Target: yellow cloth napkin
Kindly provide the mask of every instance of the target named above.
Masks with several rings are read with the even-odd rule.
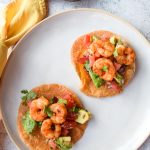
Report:
[[[0,16],[0,77],[5,66],[7,59],[8,52],[8,48],[9,48],[15,44],[26,32],[29,29],[37,23],[47,16],[47,11],[48,13],[47,6],[47,1],[45,0],[13,0],[7,5],[1,13]]]

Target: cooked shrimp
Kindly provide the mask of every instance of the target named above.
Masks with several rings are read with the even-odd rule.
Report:
[[[42,135],[49,139],[55,139],[59,137],[61,133],[61,126],[59,125],[54,125],[51,119],[47,119],[45,120],[44,120],[41,127],[41,131]]]
[[[111,61],[111,60],[104,58],[98,58],[100,59],[96,60],[93,66],[93,70],[98,76],[99,74],[99,77],[107,81],[109,81],[113,80],[114,76],[115,76],[115,72],[116,72],[115,68],[112,62]]]
[[[109,57],[113,54],[114,50],[114,45],[109,42],[110,41],[106,41],[96,40],[98,41],[94,41],[90,46],[88,51],[93,54],[97,56],[96,57],[102,56],[105,57]]]
[[[132,64],[135,60],[135,53],[132,48],[123,46],[124,45],[120,45],[117,47],[117,51],[118,55],[115,57],[118,63],[128,65]]]
[[[32,118],[36,121],[43,121],[47,116],[46,112],[45,114],[44,111],[45,106],[48,106],[49,105],[49,101],[45,98],[43,96],[39,98],[32,101],[30,107],[30,114]]]
[[[52,122],[56,124],[62,124],[64,121],[65,123],[65,121],[67,114],[67,110],[64,104],[62,103],[54,103],[56,104],[52,104],[50,107],[51,111],[53,112],[53,116],[51,118]]]

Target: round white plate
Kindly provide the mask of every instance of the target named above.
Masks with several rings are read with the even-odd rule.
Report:
[[[133,27],[124,21],[113,16],[106,12],[98,10],[88,9],[78,9],[75,10],[64,12],[48,18],[38,25],[23,38],[16,46],[8,62],[4,73],[2,79],[0,91],[1,97],[1,109],[4,122],[10,136],[20,149],[27,150],[27,148],[18,136],[16,121],[18,108],[21,101],[20,97],[21,97],[20,91],[23,89],[30,89],[44,83],[57,83],[64,84],[77,93],[86,107],[93,115],[93,116],[83,137],[73,148],[73,150],[135,150],[144,142],[150,131],[150,95],[149,91],[150,75],[150,71],[149,67],[150,63],[150,46],[143,36]],[[96,30],[101,30],[99,29],[109,30],[125,37],[136,51],[137,57],[137,68],[135,76],[124,92],[117,96],[106,98],[95,98],[89,97],[80,92],[79,88],[80,86],[80,81],[71,62],[70,53],[70,49],[75,39],[81,35]]]

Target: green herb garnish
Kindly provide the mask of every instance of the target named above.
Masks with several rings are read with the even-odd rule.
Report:
[[[79,113],[77,112],[81,109],[79,107],[75,106],[72,108],[72,112]]]
[[[28,90],[21,90],[22,95],[23,94],[27,94],[28,92]]]
[[[49,107],[45,107],[44,112],[45,113],[50,117],[54,114],[53,113]]]
[[[56,103],[62,103],[67,104],[67,100],[63,99],[58,99],[58,102]]]
[[[89,66],[89,61],[86,61],[86,63],[84,65],[85,68],[88,72],[94,84],[97,88],[103,85],[104,84],[104,80],[102,79],[96,74],[92,71],[90,65]]]
[[[22,119],[22,123],[24,130],[28,133],[32,133],[34,129],[37,124],[36,121],[34,121],[31,117],[29,113],[29,111],[27,112],[26,113],[23,117]]]
[[[22,101],[26,103],[28,100],[32,100],[36,98],[37,96],[37,94],[35,92],[26,90],[22,90],[21,93],[24,94],[21,98],[22,98]]]
[[[37,122],[37,126],[40,127],[42,126],[42,120],[41,122]]]
[[[54,103],[54,97],[53,97],[49,99],[51,105],[52,104]]]
[[[103,66],[102,71],[107,72],[108,70],[108,66]]]

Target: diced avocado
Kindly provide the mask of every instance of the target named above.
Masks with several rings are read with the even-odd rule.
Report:
[[[72,146],[71,141],[71,137],[69,136],[65,137],[59,137],[56,141],[57,146],[61,149],[59,150],[69,150]]]
[[[32,132],[37,124],[31,117],[29,112],[25,112],[27,113],[24,115],[22,119],[22,123],[23,127],[27,134],[28,133],[32,133]]]
[[[118,51],[117,47],[116,47],[113,53],[114,57],[117,57],[118,55]]]
[[[96,41],[100,39],[95,35],[92,36],[92,41]]]
[[[118,73],[117,72],[115,78],[114,76],[115,81],[120,85],[118,86],[123,86],[124,82],[124,80],[123,76]]]
[[[124,47],[123,45],[117,43],[117,44],[113,53],[114,57],[117,57],[118,55],[118,49]]]
[[[95,86],[98,88],[104,84],[105,83],[103,79],[101,79],[98,75],[94,73],[90,67],[89,61],[86,61],[85,65],[84,63],[85,68],[88,72]]]
[[[113,35],[110,39],[110,43],[114,45],[116,45],[117,41],[117,38],[114,36]]]
[[[123,45],[123,43],[121,39],[119,38],[117,42],[117,45]]]
[[[69,136],[65,136],[67,137],[59,137],[58,139],[62,142],[71,142],[71,137]]]
[[[79,113],[77,112],[81,109],[79,107],[75,106],[72,108],[72,112]]]
[[[81,109],[80,111],[79,109],[77,120],[76,118],[76,122],[81,123],[79,124],[83,124],[87,122],[90,118],[90,113],[87,111],[83,109]]]
[[[98,75],[93,72],[89,72],[89,74],[95,86],[98,88],[104,84],[106,82],[102,79],[98,76]]]
[[[32,100],[36,98],[37,96],[37,94],[35,92],[26,90],[21,90],[21,93],[24,94],[21,98],[22,98],[22,102],[26,104],[28,100]]]

